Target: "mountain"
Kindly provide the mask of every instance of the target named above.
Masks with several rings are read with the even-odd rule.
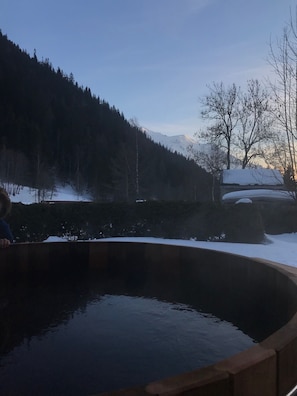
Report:
[[[210,156],[215,154],[211,152],[211,143],[200,143],[195,139],[187,135],[182,135],[168,136],[158,132],[151,131],[147,129],[143,128],[143,132],[151,139],[155,142],[166,148],[172,152],[177,153],[182,155],[188,159],[194,159],[193,153],[199,156],[199,152]],[[241,163],[239,159],[231,155],[231,163],[233,168],[240,168],[242,167]],[[221,159],[223,164],[225,160],[225,154],[223,150],[218,149],[216,153]]]
[[[172,152],[176,152],[186,157],[189,157],[189,153],[188,148],[191,145],[197,144],[194,140],[194,139],[186,135],[184,135],[168,136],[158,132],[154,132],[143,128],[143,132],[150,138],[155,142],[168,149]]]
[[[55,70],[48,59],[39,61],[35,53],[32,58],[0,32],[0,180],[39,189],[41,197],[44,190],[54,191],[56,184],[69,185],[79,194],[87,193],[95,201],[135,201],[135,199],[158,200],[210,200],[211,176],[193,161],[158,144],[138,127],[128,122],[120,111],[106,101],[92,94],[90,88],[80,86],[74,80],[72,73],[67,74],[59,68]]]
[[[175,152],[182,155],[187,158],[191,159],[194,157],[189,149],[191,146],[193,150],[195,152],[209,153],[210,149],[210,144],[204,143],[200,143],[194,138],[187,135],[180,135],[168,136],[158,132],[151,131],[147,129],[143,128],[143,132],[150,138],[155,142],[166,148],[172,152]]]

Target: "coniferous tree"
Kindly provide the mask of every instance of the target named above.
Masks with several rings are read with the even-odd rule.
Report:
[[[0,32],[0,142],[5,142],[6,149],[24,162],[24,172],[16,171],[14,176],[18,181],[39,189],[41,197],[46,189],[53,191],[56,182],[71,183],[79,193],[86,189],[98,200],[134,200],[138,198],[146,199],[191,200],[207,200],[211,197],[208,188],[196,189],[196,194],[193,193],[193,186],[211,185],[211,176],[193,162],[164,148],[148,139],[137,125],[131,125],[117,109],[98,97],[93,96],[89,88],[78,87],[71,72],[67,74],[59,68],[55,71],[49,59],[39,61],[35,50],[32,58]]]

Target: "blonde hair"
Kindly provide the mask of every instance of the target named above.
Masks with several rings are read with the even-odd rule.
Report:
[[[5,189],[0,187],[0,203],[2,204],[0,208],[0,218],[5,218],[9,213],[11,209],[11,201],[8,194]]]

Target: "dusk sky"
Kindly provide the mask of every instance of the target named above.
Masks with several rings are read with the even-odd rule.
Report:
[[[226,86],[234,82],[243,87],[249,78],[261,79],[272,71],[268,63],[269,42],[281,37],[283,29],[290,18],[290,9],[295,12],[297,1],[293,0],[77,0],[53,0],[46,2],[38,0],[0,0],[0,30],[12,41],[32,56],[35,50],[39,60],[48,58],[55,69],[59,67],[68,75],[73,72],[75,81],[81,86],[90,88],[93,94],[103,99],[123,113],[126,119],[136,119],[140,126],[169,135],[185,134],[192,135],[202,127],[199,99],[208,92],[207,85],[222,81]]]

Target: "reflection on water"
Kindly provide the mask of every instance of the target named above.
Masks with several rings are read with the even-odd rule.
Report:
[[[229,323],[222,321],[211,315],[198,312],[185,305],[168,303],[146,298],[125,296],[105,295],[100,299],[90,302],[86,309],[71,313],[71,317],[68,322],[44,330],[43,334],[26,339],[12,351],[1,359],[0,388],[2,392],[22,390],[22,394],[39,394],[46,395],[61,394],[78,395],[146,383],[149,381],[207,365],[248,347],[252,344],[252,340]]]
[[[85,395],[98,392],[145,384],[150,381],[208,365],[251,346],[254,341],[232,324],[217,318],[213,314],[200,312],[199,307],[189,304],[160,300],[151,296],[138,296],[116,283],[112,285],[105,280],[86,279],[69,279],[58,282],[33,279],[11,285],[2,293],[0,301],[1,325],[0,394],[19,395]]]

